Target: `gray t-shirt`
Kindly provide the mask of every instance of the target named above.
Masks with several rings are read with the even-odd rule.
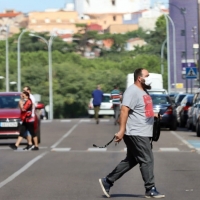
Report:
[[[152,100],[150,96],[144,91],[142,90],[134,84],[133,84],[126,90],[123,96],[123,100],[122,105],[129,107],[130,109],[126,126],[126,130],[125,134],[128,135],[141,136],[148,137],[152,137],[153,131],[154,116]]]

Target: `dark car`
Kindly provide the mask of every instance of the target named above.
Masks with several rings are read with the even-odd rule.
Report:
[[[17,138],[19,134],[19,131],[21,122],[20,115],[21,117],[21,112],[18,105],[20,98],[20,93],[18,92],[1,92],[0,95],[0,139],[6,139],[13,138]],[[36,134],[38,137],[38,142],[40,142],[40,119],[36,112],[35,116],[34,127]],[[36,110],[44,108],[44,104],[41,104],[41,103],[36,106]]]
[[[177,108],[177,120],[180,126],[181,127],[185,127],[187,123],[188,117],[188,109],[192,106],[193,102],[194,95],[193,94],[189,94],[185,96],[178,107]]]
[[[176,130],[177,128],[176,113],[175,106],[169,96],[165,94],[150,94],[151,97],[153,102],[153,106],[154,112],[159,112],[162,117],[161,120],[161,127],[165,128],[169,128],[171,130]]]

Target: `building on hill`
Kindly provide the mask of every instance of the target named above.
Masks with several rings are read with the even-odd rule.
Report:
[[[28,29],[33,31],[36,32],[47,32],[58,31],[63,33],[64,34],[72,34],[77,32],[77,29],[75,24],[78,23],[78,17],[77,12],[73,11],[55,10],[46,10],[48,11],[40,12],[30,12],[29,15],[29,22]]]
[[[127,32],[138,30],[138,25],[136,24],[131,24],[133,25],[127,24],[118,24],[114,25],[110,25],[107,30],[107,32],[111,33],[112,34],[125,34]]]
[[[78,13],[80,17],[84,17],[82,16],[93,13],[99,14],[114,13],[131,13],[136,12],[140,10],[148,9],[150,8],[151,0],[75,0],[75,9]]]
[[[6,10],[2,13],[0,13],[0,29],[2,32],[7,30],[7,26],[9,26],[9,35],[11,35],[20,32],[20,28],[26,28],[28,23],[28,19],[27,18],[23,13],[15,11],[16,10],[9,9],[11,10]],[[1,34],[0,37],[0,39],[5,39],[5,34]]]
[[[156,7],[153,8],[142,12],[140,18],[138,19],[138,23],[139,27],[143,28],[145,30],[154,30],[156,26],[156,21],[157,23],[158,18],[164,14],[168,14],[169,13],[168,9],[167,9],[163,7],[160,8],[160,9]]]
[[[132,38],[128,40],[127,41],[125,46],[125,50],[127,51],[131,51],[135,50],[136,45],[137,47],[141,47],[147,44],[143,39],[139,38]]]

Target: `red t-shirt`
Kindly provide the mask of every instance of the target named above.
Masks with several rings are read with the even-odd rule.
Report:
[[[21,119],[24,123],[24,121],[27,122],[32,122],[34,121],[34,117],[32,117],[32,103],[31,99],[29,99],[24,103],[23,107],[23,111],[21,111]]]

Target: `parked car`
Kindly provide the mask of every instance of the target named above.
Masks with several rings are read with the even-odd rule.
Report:
[[[200,93],[198,90],[198,92],[194,94],[193,103],[193,105],[189,108],[188,113],[189,116],[187,117],[189,117],[187,123],[187,127],[193,131],[197,130],[196,129],[197,123],[196,124],[198,117],[199,119],[200,109]]]
[[[186,128],[188,128],[190,130],[195,131],[196,129],[196,124],[198,117],[200,114],[200,103],[196,103],[195,106],[193,103],[193,107],[192,105],[188,110],[188,119],[186,124]],[[194,118],[196,118],[195,122],[194,123]]]
[[[18,105],[18,103],[20,99],[20,93],[18,92],[1,92],[0,95],[0,139],[5,139],[16,138],[18,137],[21,123],[20,115],[21,117],[21,111]],[[38,141],[40,144],[41,139],[40,126],[40,119],[36,113],[35,115],[34,128],[36,133],[38,137]],[[44,104],[40,103],[36,106],[37,111],[39,109],[40,109],[44,108]]]
[[[183,99],[187,94],[178,94],[177,96],[176,94],[175,101],[175,106],[178,107]]]
[[[159,112],[161,115],[162,116],[161,121],[161,127],[168,128],[171,130],[175,130],[177,129],[175,104],[172,102],[169,96],[170,95],[162,94],[150,94],[150,95],[152,98],[153,104],[153,108],[155,112]]]
[[[114,116],[114,113],[112,101],[110,98],[110,94],[108,93],[104,93],[103,96],[103,100],[101,104],[99,112],[99,116],[106,116],[104,115]],[[94,115],[93,98],[91,98],[88,106],[88,113],[90,117],[93,117]]]
[[[176,112],[177,110],[177,121],[180,126],[181,127],[185,127],[187,123],[188,117],[188,110],[193,104],[193,102],[194,94],[189,94],[185,96],[178,107],[177,106]]]
[[[179,93],[170,93],[169,96],[172,100],[174,103],[175,101],[175,99],[178,94]]]

